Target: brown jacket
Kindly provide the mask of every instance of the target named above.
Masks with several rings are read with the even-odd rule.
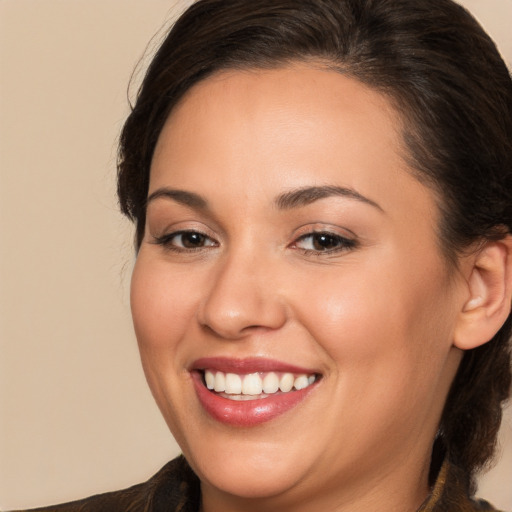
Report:
[[[54,506],[36,509],[30,512],[198,512],[200,501],[200,490],[199,481],[183,457],[180,456],[167,464],[147,482],[119,491],[94,496],[81,500]],[[417,512],[470,512],[494,510],[487,502],[479,500],[470,500],[462,489],[457,470],[445,462],[442,467],[430,496]]]

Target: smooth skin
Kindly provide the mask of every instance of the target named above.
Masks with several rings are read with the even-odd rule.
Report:
[[[431,446],[446,396],[464,350],[485,342],[498,330],[510,302],[510,244],[496,242],[460,261],[457,270],[443,257],[436,230],[439,212],[434,193],[415,178],[405,162],[400,119],[387,98],[355,80],[312,64],[297,63],[280,69],[222,72],[194,86],[170,115],[160,135],[151,166],[149,196],[158,192],[148,204],[146,230],[132,277],[132,311],[143,364],[151,390],[171,430],[202,483],[202,511],[415,511],[429,494],[427,479]],[[196,395],[189,371],[195,360],[205,357],[264,357],[315,370],[322,378],[301,404],[264,424],[245,428],[222,424],[206,414]],[[324,187],[320,193],[311,194],[311,187]]]

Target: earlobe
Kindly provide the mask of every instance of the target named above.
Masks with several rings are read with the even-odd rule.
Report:
[[[498,241],[489,241],[473,258],[472,266],[468,273],[467,284],[468,296],[459,315],[454,334],[454,345],[463,350],[473,349],[491,340],[501,327],[510,313],[512,297],[512,235]]]

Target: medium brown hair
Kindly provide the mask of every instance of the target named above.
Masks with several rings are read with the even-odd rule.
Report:
[[[410,165],[417,178],[435,191],[442,215],[438,228],[440,244],[448,260],[455,265],[459,254],[477,241],[501,238],[512,230],[512,85],[510,75],[493,42],[465,9],[450,0],[200,0],[189,8],[174,26],[152,60],[120,138],[118,188],[121,211],[137,223],[136,245],[140,246],[144,233],[146,204],[152,155],[162,127],[173,108],[194,84],[220,70],[277,67],[290,62],[314,59],[381,92],[391,99],[404,122],[403,137]],[[434,449],[432,469],[444,454],[464,472],[468,493],[473,491],[473,476],[492,456],[501,419],[501,405],[509,395],[511,380],[509,337],[511,324],[510,318],[490,342],[465,354],[447,400]]]

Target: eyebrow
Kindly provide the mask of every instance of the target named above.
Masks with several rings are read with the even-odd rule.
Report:
[[[326,185],[327,186],[321,186],[303,187],[286,192],[278,196],[275,201],[276,206],[281,210],[298,208],[305,206],[322,199],[334,196],[339,196],[359,201],[372,206],[383,212],[384,211],[380,205],[374,201],[362,195],[352,188]]]
[[[153,201],[160,198],[164,198],[169,199],[186,206],[198,209],[207,209],[208,205],[207,201],[201,196],[192,192],[163,187],[158,189],[149,195],[146,202],[146,207]]]
[[[322,199],[334,196],[339,196],[359,201],[372,206],[381,211],[384,211],[378,203],[362,195],[352,188],[326,185],[324,186],[313,186],[300,188],[291,190],[279,195],[274,202],[278,209],[283,210],[298,208],[305,206]],[[158,189],[149,195],[146,202],[146,206],[156,199],[163,198],[169,199],[189,207],[199,209],[208,209],[208,202],[200,195],[192,192],[176,189],[172,189],[165,187]]]

